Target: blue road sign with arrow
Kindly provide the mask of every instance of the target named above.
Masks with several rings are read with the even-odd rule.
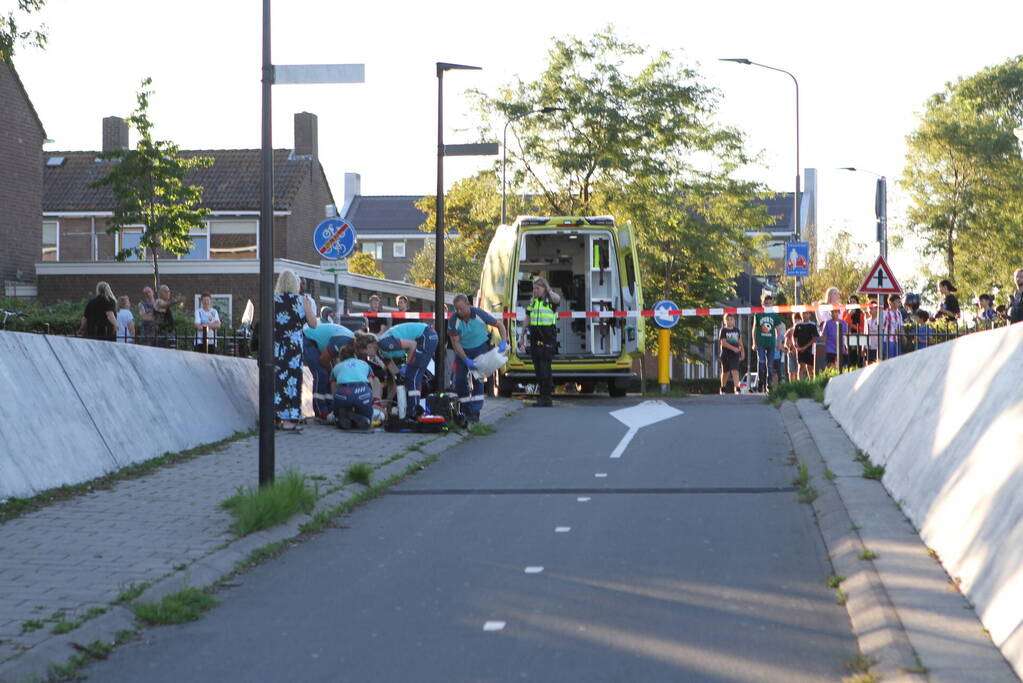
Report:
[[[653,307],[654,314],[652,319],[659,327],[667,329],[674,327],[680,319],[679,313],[673,314],[669,311],[676,311],[680,310],[677,304],[669,300],[663,300],[656,303]]]

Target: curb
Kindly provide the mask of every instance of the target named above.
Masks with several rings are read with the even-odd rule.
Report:
[[[841,585],[846,595],[846,608],[862,654],[873,662],[870,670],[885,681],[904,682],[928,681],[927,675],[907,672],[920,667],[920,662],[872,560],[863,560],[858,557],[866,548],[834,483],[825,476],[826,464],[795,404],[786,401],[780,410],[797,459],[808,467],[811,478],[816,485],[818,495],[812,506],[835,573],[846,578]]]
[[[224,547],[192,563],[187,569],[175,572],[153,583],[131,602],[152,602],[190,587],[204,589],[214,586],[219,580],[235,571],[236,566],[250,557],[252,552],[271,543],[292,540],[302,533],[301,528],[318,514],[328,513],[368,488],[360,484],[347,484],[338,490],[323,496],[317,500],[311,513],[297,515],[285,523],[238,538]],[[106,613],[88,621],[69,633],[47,637],[32,648],[0,665],[0,683],[15,683],[50,680],[53,666],[63,664],[81,654],[77,647],[99,641],[114,643],[119,632],[144,628],[136,619],[132,610],[123,605],[112,605]],[[373,470],[374,480],[385,490],[397,482],[390,479],[403,475],[409,467],[418,465],[471,438],[468,433],[449,432],[420,444],[418,450],[410,450],[402,457]],[[482,423],[493,424],[523,409],[526,404],[515,400],[500,414],[480,417]]]

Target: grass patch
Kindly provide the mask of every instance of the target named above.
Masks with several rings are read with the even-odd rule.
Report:
[[[806,504],[811,504],[817,499],[818,493],[814,487],[808,485],[803,487],[799,491],[798,502]]]
[[[52,634],[62,634],[70,632],[81,626],[81,621],[62,620],[62,621],[57,622],[51,630]]]
[[[859,559],[864,560],[872,560],[877,558],[878,556],[874,551],[867,549],[862,551],[857,555]]]
[[[824,473],[825,478],[829,480],[830,481],[834,481],[836,478],[836,474],[832,471],[830,469],[826,469]]]
[[[44,622],[37,620],[29,620],[21,624],[21,633],[27,633],[44,628]]]
[[[858,654],[846,662],[846,668],[853,672],[853,676],[844,677],[841,683],[874,683],[879,680],[878,677],[870,672],[870,669],[877,661],[861,654]]]
[[[366,486],[370,486],[374,469],[369,463],[361,462],[353,464],[346,469],[344,482],[347,484],[356,483]]]
[[[56,503],[76,498],[100,490],[110,489],[118,482],[138,478],[160,469],[220,450],[232,442],[255,435],[255,430],[247,432],[238,432],[223,440],[176,453],[170,453],[139,463],[130,465],[98,478],[79,484],[59,487],[42,492],[30,498],[10,498],[0,501],[0,523],[13,519]]]
[[[841,605],[845,605],[847,601],[847,596],[843,588],[839,587],[836,590],[836,604]]]
[[[468,429],[468,433],[474,436],[486,436],[494,434],[497,430],[495,428],[488,424],[480,422],[475,422]]]
[[[179,592],[166,596],[159,602],[145,602],[134,604],[131,608],[139,619],[148,625],[179,624],[197,620],[203,613],[218,604],[214,598],[200,590],[193,588],[186,588]]]
[[[126,604],[134,600],[142,594],[151,584],[150,582],[145,582],[138,584],[130,584],[129,587],[122,591],[111,604],[114,605],[119,605]]]
[[[877,480],[881,480],[885,472],[885,465],[877,465],[873,464],[868,461],[865,461],[861,463],[863,468],[862,476],[863,478]]]
[[[280,555],[287,547],[286,542],[273,542],[259,548],[251,552],[247,558],[237,563],[235,570],[237,572],[243,571],[255,566]]]
[[[778,407],[783,401],[794,401],[804,397],[823,403],[824,399],[824,390],[829,380],[838,374],[830,369],[817,374],[813,379],[801,379],[793,381],[786,381],[773,383],[769,390],[768,400]]]
[[[833,589],[839,587],[841,583],[845,580],[845,577],[840,575],[832,575],[827,582],[828,587]]]
[[[796,477],[792,483],[797,486],[804,487],[808,485],[810,477],[809,478],[808,464],[800,463],[798,467],[798,472]]]
[[[318,496],[317,490],[308,486],[304,475],[294,471],[290,471],[276,478],[272,484],[259,488],[239,489],[237,494],[225,500],[221,505],[236,518],[231,530],[241,536],[285,522],[297,512],[310,512]]]

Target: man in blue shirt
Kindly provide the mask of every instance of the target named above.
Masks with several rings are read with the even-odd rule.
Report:
[[[466,294],[457,294],[453,300],[455,311],[449,318],[447,324],[447,333],[456,356],[454,382],[456,391],[460,398],[463,413],[469,421],[478,421],[483,406],[485,380],[473,378],[471,391],[469,384],[469,372],[475,369],[474,359],[491,350],[489,325],[497,327],[501,334],[501,341],[498,347],[499,352],[503,353],[507,348],[508,333],[503,321],[495,318],[489,313],[477,307],[471,306]]]
[[[331,358],[337,358],[340,348],[351,344],[355,337],[354,332],[342,325],[321,321],[315,327],[303,326],[303,360],[313,376],[313,407],[316,417],[322,422],[330,423],[333,418],[333,395],[330,389],[330,371]]]

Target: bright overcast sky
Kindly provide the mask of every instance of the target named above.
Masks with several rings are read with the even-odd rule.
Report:
[[[340,2],[317,0],[277,0],[273,18],[273,61],[278,64],[365,62],[367,83],[360,85],[277,86],[274,90],[275,148],[293,146],[292,114],[307,110],[319,116],[320,156],[338,203],[342,201],[344,172],[360,172],[364,194],[431,194],[435,186],[436,60],[483,66],[483,72],[454,72],[445,77],[447,142],[475,141],[457,130],[471,125],[461,91],[469,86],[491,92],[517,75],[531,79],[541,70],[550,36],[587,36],[612,23],[621,37],[659,49],[678,49],[723,96],[719,120],[747,131],[751,149],[764,151],[764,164],[746,174],[781,192],[794,186],[794,87],[784,74],[716,61],[721,57],[744,57],[794,72],[801,82],[801,165],[818,169],[820,246],[826,250],[829,229],[848,229],[873,248],[873,177],[834,169],[853,165],[899,179],[904,161],[904,141],[927,97],[948,81],[1002,61],[1022,51],[1023,4],[1015,1],[864,1],[837,8],[838,3],[734,0],[730,2],[563,0],[392,2]],[[156,93],[151,110],[157,134],[187,149],[258,148],[260,143],[260,0],[178,0],[172,3],[131,0],[49,0],[39,19],[49,25],[50,43],[45,52],[23,47],[15,62],[51,139],[49,150],[99,149],[103,116],[130,114],[141,78],[152,76]],[[450,182],[474,171],[479,161],[449,158],[445,174]],[[896,275],[910,275],[917,263],[911,252],[892,254]],[[891,224],[901,216],[898,188],[889,182]]]

